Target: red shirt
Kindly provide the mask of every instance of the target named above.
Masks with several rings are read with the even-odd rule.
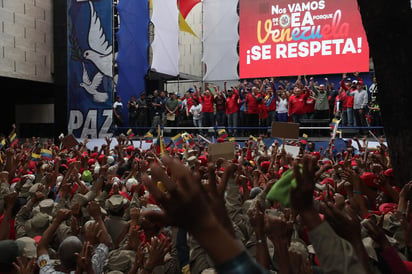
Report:
[[[306,108],[305,112],[307,113],[311,113],[315,112],[315,109],[314,108],[316,100],[314,98],[310,97],[308,97],[305,102],[305,110]]]
[[[201,96],[202,100],[202,112],[214,112],[214,100],[213,96],[209,95],[211,96]]]
[[[214,99],[215,104],[216,108],[216,111],[225,111],[226,109],[226,100],[224,96],[222,95],[217,95]]]
[[[239,111],[238,96],[239,98],[237,91],[234,91],[232,95],[227,97],[226,100],[226,114],[231,114],[235,113]]]
[[[188,113],[190,110],[190,109],[193,105],[193,99],[194,98],[191,97],[187,98],[186,103],[187,108],[186,106]]]
[[[276,109],[276,101],[275,96],[274,94],[270,94],[266,100],[266,105],[268,109],[268,111],[275,111]]]
[[[346,107],[349,108],[353,108],[354,102],[354,97],[352,91],[350,94],[346,96],[347,100],[346,101]]]
[[[249,114],[258,114],[259,112],[258,105],[257,101],[258,95],[254,96],[250,93],[249,92],[246,96],[246,112]]]
[[[268,109],[267,105],[263,102],[258,105],[259,113],[259,119],[263,120],[267,118],[268,116]]]
[[[341,94],[336,98],[339,98],[341,110],[347,110],[347,97],[346,92],[341,92]]]
[[[289,99],[289,116],[291,116],[293,114],[305,114],[306,112],[306,103],[305,105],[306,100],[305,95],[304,96],[303,94],[298,97],[295,95],[291,95]]]

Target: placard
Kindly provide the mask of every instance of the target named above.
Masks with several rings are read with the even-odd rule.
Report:
[[[296,158],[299,154],[300,150],[300,146],[284,145],[284,148],[286,152],[286,154],[290,154],[293,158]],[[281,145],[278,149],[279,154],[280,153],[282,149],[282,147]]]
[[[275,137],[289,139],[298,139],[299,137],[299,125],[298,123],[280,122],[273,122],[272,125],[271,133],[271,137]]]
[[[225,143],[209,144],[208,146],[208,150],[209,160],[211,161],[215,161],[220,158],[223,158],[227,160],[233,160],[235,156],[235,142],[223,142]]]
[[[66,149],[70,149],[78,145],[79,143],[76,139],[72,134],[66,136],[62,139],[62,143],[63,145]]]

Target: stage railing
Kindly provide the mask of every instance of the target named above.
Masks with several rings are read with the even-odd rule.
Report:
[[[179,133],[185,132],[192,133],[202,133],[210,136],[212,135],[217,138],[219,137],[218,131],[224,128],[230,137],[254,136],[258,136],[262,134],[270,137],[272,128],[270,127],[232,127],[214,126],[204,127],[184,126],[186,127],[178,126],[174,127],[168,126],[160,126],[163,136],[173,136]],[[368,126],[364,127],[346,126],[339,126],[337,130],[337,134],[340,138],[345,133],[351,134],[352,133],[362,132],[367,133],[371,131],[381,131],[383,135],[384,126]],[[300,133],[315,133],[316,136],[329,136],[332,131],[331,126],[299,126]],[[150,130],[153,136],[157,136],[157,128],[149,127],[119,127],[113,131],[118,134],[125,133],[131,128],[137,137],[142,136]]]

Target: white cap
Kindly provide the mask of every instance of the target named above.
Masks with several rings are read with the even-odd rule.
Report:
[[[137,185],[138,183],[138,181],[134,178],[129,178],[126,182],[126,187],[128,191],[131,191],[131,189],[133,185]]]
[[[108,156],[107,157],[107,162],[110,166],[114,161],[114,157],[110,155]]]
[[[31,174],[27,174],[22,177],[24,177],[28,178],[26,179],[26,183],[33,183],[35,179],[35,175]]]

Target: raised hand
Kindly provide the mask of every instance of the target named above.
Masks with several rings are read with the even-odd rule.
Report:
[[[170,157],[166,155],[162,159],[163,163],[168,166],[171,174],[174,180],[166,174],[160,166],[156,165],[151,165],[151,178],[144,174],[142,178],[144,184],[157,202],[158,202],[164,211],[144,212],[145,216],[154,221],[159,221],[164,224],[180,226],[191,232],[198,232],[204,226],[208,226],[208,219],[216,219],[208,203],[207,197],[202,187],[200,177],[197,172],[193,173],[176,159]],[[167,193],[161,191],[157,186],[157,181],[161,181],[167,190]]]
[[[255,207],[248,210],[247,214],[248,214],[250,224],[254,229],[256,234],[264,234],[263,231],[264,233],[265,222],[264,213],[260,204],[259,201],[257,201]]]
[[[93,251],[93,246],[90,242],[86,241],[85,241],[82,248],[81,253],[75,253],[77,260],[76,258],[77,266],[76,273],[81,273],[85,272],[90,273],[94,273],[91,260]]]
[[[316,158],[312,156],[305,155],[302,160],[303,165],[302,168],[302,174],[299,165],[296,160],[293,164],[293,173],[297,183],[297,187],[291,190],[291,201],[293,209],[297,211],[303,211],[313,206],[313,192],[315,184]]]
[[[287,219],[285,215],[286,214],[281,213],[279,216],[274,215],[274,214],[267,211],[264,216],[264,225],[265,231],[269,239],[273,242],[277,240],[283,240],[290,241],[290,237],[292,236],[293,228],[293,222],[291,219]]]
[[[59,210],[56,214],[55,218],[56,222],[61,223],[66,220],[68,220],[71,216],[71,210],[63,208]]]
[[[142,178],[144,184],[163,210],[159,211],[147,210],[142,213],[144,217],[156,222],[181,227],[185,229],[194,236],[199,243],[207,252],[216,265],[222,264],[233,258],[243,252],[243,246],[236,240],[232,236],[217,218],[208,202],[208,197],[201,183],[201,179],[198,172],[193,172],[187,167],[182,164],[178,159],[165,155],[162,159],[163,164],[168,167],[171,177],[169,177],[161,167],[155,164],[151,166],[151,178],[144,174]],[[157,186],[157,181],[161,181],[167,192],[162,192]]]
[[[361,241],[361,229],[360,220],[359,216],[355,212],[355,211],[350,208],[347,209],[347,215],[345,215],[343,211],[340,210],[335,206],[330,203],[324,203],[324,211],[325,217],[328,222],[339,236],[345,239],[353,244]]]
[[[24,257],[23,258],[19,257],[17,257],[17,263],[13,261],[13,265],[17,271],[18,274],[33,274],[35,273],[36,265],[35,258],[28,259]]]
[[[369,235],[375,242],[379,244],[382,249],[385,249],[386,247],[390,247],[391,245],[389,241],[386,236],[385,232],[381,226],[382,220],[380,220],[378,224],[373,221],[370,219],[365,219],[362,224],[363,226],[367,231]],[[382,215],[382,219],[384,215]]]
[[[95,219],[96,220],[100,218],[101,218],[101,212],[100,207],[98,203],[94,201],[92,201],[88,203],[87,208],[89,215]]]
[[[168,238],[158,239],[157,237],[153,237],[150,244],[148,244],[149,254],[147,259],[145,263],[144,264],[144,269],[150,270],[151,271],[157,266],[164,264],[164,258],[166,254],[170,251],[170,246],[171,248],[170,242]]]
[[[99,225],[98,223],[94,221],[94,222],[87,224],[84,228],[84,239],[92,245],[96,245],[98,242],[98,240],[97,235],[98,235],[100,230]]]

